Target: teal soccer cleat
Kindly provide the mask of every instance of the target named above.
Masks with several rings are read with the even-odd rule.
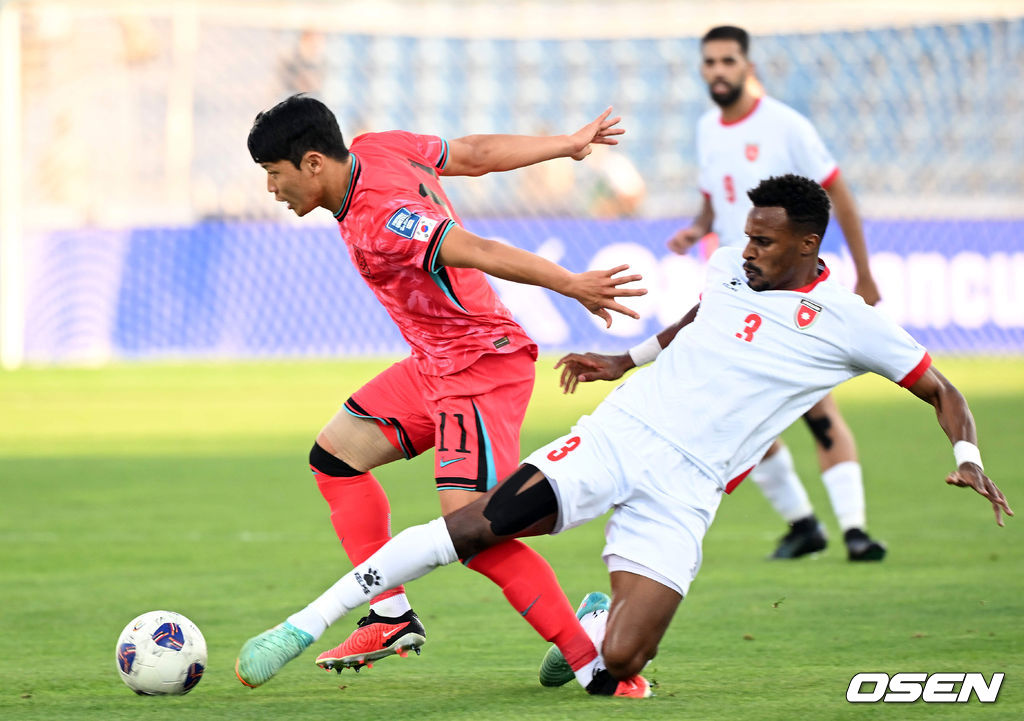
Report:
[[[237,678],[246,686],[253,688],[261,685],[270,679],[287,663],[301,654],[303,650],[312,644],[314,639],[310,634],[286,622],[250,639],[244,644],[236,661],[235,669]]]
[[[549,687],[562,686],[575,678],[575,674],[558,648],[552,645],[545,654],[539,670],[539,678],[541,685]],[[607,611],[610,607],[610,597],[602,592],[591,592],[586,595],[577,610],[576,615],[578,619],[596,611]]]

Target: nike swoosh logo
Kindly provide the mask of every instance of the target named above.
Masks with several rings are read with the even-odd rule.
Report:
[[[387,638],[401,630],[405,629],[405,626],[393,629],[389,631],[382,632],[382,637]]]
[[[440,467],[445,467],[451,464],[465,459],[465,457],[460,457],[453,459],[440,461]]]
[[[616,695],[627,695],[631,694],[636,693],[638,686],[637,682],[631,681],[622,681],[620,686]]]

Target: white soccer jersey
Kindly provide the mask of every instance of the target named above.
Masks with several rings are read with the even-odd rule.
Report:
[[[931,365],[929,354],[908,333],[831,278],[825,265],[814,283],[798,290],[755,291],[747,285],[740,248],[721,248],[709,259],[707,277],[696,319],[682,329],[651,366],[639,370],[605,400],[633,416],[684,453],[729,491],[729,484],[757,463],[775,439],[835,386],[869,370],[909,388]]]
[[[746,193],[766,178],[791,173],[810,178],[827,187],[837,175],[839,168],[810,121],[788,106],[770,97],[761,97],[745,118],[729,123],[723,122],[718,108],[710,110],[700,118],[697,128],[697,150],[700,190],[710,199],[714,214],[713,230],[718,234],[720,245],[742,247],[746,244],[745,225],[748,213],[752,205]]]

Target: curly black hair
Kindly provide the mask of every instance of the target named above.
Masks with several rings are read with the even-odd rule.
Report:
[[[329,108],[318,100],[301,94],[297,94],[258,114],[249,132],[247,144],[251,156],[256,163],[273,162],[288,160],[297,168],[306,152],[316,151],[336,160],[345,161],[349,154],[335,116]]]
[[[831,205],[828,195],[819,183],[804,177],[792,174],[769,177],[747,193],[754,206],[759,208],[780,207],[785,210],[790,224],[823,238],[829,221]]]

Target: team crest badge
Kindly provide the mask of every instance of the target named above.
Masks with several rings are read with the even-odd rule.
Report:
[[[757,160],[759,153],[759,145],[752,143],[748,143],[745,148],[745,156],[749,162],[753,162]]]
[[[816,304],[806,299],[802,299],[796,311],[795,318],[795,323],[799,329],[804,330],[811,326],[815,322],[822,310],[822,306]]]

